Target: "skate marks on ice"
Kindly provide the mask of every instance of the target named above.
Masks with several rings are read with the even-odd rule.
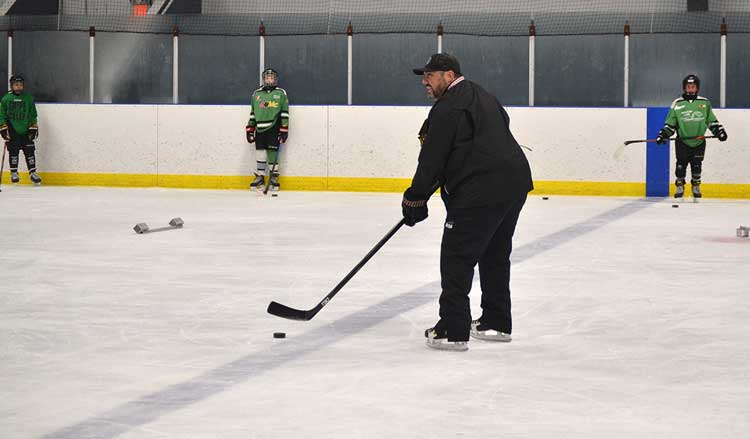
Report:
[[[120,405],[78,423],[44,435],[41,439],[79,439],[84,438],[113,439],[127,432],[141,427],[157,419],[207,399],[246,381],[250,380],[356,334],[436,300],[441,284],[436,281],[397,296],[389,298],[359,311],[287,340],[282,344],[275,344],[270,348],[244,356],[186,381],[169,386]],[[515,249],[513,255],[513,263],[521,263],[640,211],[654,204],[646,200],[635,200],[576,224],[538,239]]]

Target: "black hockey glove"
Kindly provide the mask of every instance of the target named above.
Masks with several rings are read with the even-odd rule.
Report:
[[[414,226],[415,224],[424,220],[428,217],[428,213],[427,200],[422,197],[414,195],[409,187],[404,193],[402,203],[402,211],[404,219],[404,223],[409,226]]]
[[[246,127],[246,135],[248,143],[252,143],[251,144],[255,142],[255,127],[249,125],[247,126]]]
[[[286,131],[280,131],[278,137],[279,142],[282,143],[286,143],[286,142],[288,138],[288,132]]]
[[[29,140],[33,141],[34,140],[38,137],[38,127],[36,126],[31,126],[28,130],[28,136]]]
[[[720,125],[716,130],[715,133],[716,137],[722,142],[726,141],[728,137],[726,132],[723,126]]]
[[[0,128],[0,135],[5,141],[9,141],[10,140],[10,136],[8,126],[6,125],[2,125]]]
[[[659,133],[656,138],[656,143],[659,144],[665,144],[667,143],[670,136],[663,128]]]

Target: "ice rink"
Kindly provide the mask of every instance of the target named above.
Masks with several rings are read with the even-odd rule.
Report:
[[[738,225],[750,226],[750,201],[708,199],[672,208],[672,200],[530,196],[516,232],[513,272],[514,338],[509,345],[472,341],[466,353],[432,351],[424,346],[423,331],[437,321],[439,243],[445,211],[436,196],[430,203],[431,218],[413,228],[404,227],[313,321],[286,321],[265,313],[271,299],[300,309],[313,307],[400,218],[400,194],[282,192],[278,198],[260,197],[248,191],[231,191],[3,186],[0,205],[0,439],[88,439],[413,438],[738,438],[750,436],[750,240],[734,236]],[[182,230],[136,235],[131,228],[141,221],[158,228],[177,215],[186,221]],[[480,289],[477,278],[471,304],[477,317]],[[271,338],[279,330],[287,333],[287,339]]]

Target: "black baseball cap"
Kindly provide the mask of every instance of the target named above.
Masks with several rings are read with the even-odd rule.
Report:
[[[453,70],[456,75],[461,75],[459,60],[455,56],[445,53],[436,53],[431,56],[427,64],[423,67],[413,69],[413,72],[417,75],[421,75],[426,72],[443,71]]]

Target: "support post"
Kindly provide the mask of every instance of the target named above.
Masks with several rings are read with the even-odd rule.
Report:
[[[8,78],[13,77],[13,30],[9,30],[7,34],[7,38],[8,56],[7,60],[8,74]]]
[[[262,74],[265,69],[265,39],[266,29],[262,20],[259,29],[259,80],[258,84],[262,86],[263,82]]]
[[[179,101],[179,30],[176,26],[173,29],[173,104],[177,104]]]
[[[93,104],[95,99],[94,95],[95,89],[94,90],[95,72],[95,29],[92,25],[89,30],[89,96],[89,103]]]
[[[347,58],[347,105],[352,105],[352,93],[353,71],[352,65],[353,47],[353,30],[351,22],[348,23],[347,30],[348,49]]]
[[[444,29],[442,23],[443,22],[440,22],[437,28],[437,53],[442,53],[443,51],[443,37]]]
[[[534,97],[535,87],[534,79],[535,77],[535,40],[536,30],[535,25],[532,19],[529,29],[529,53],[528,80],[529,88],[528,90],[529,106],[532,107],[534,106],[535,96]]]
[[[726,105],[726,77],[727,57],[726,53],[727,43],[727,27],[725,19],[723,17],[720,30],[721,36],[720,69],[720,107],[725,109]]]
[[[624,71],[623,96],[624,100],[623,106],[628,108],[629,104],[629,50],[630,28],[629,23],[627,20],[624,27]]]

